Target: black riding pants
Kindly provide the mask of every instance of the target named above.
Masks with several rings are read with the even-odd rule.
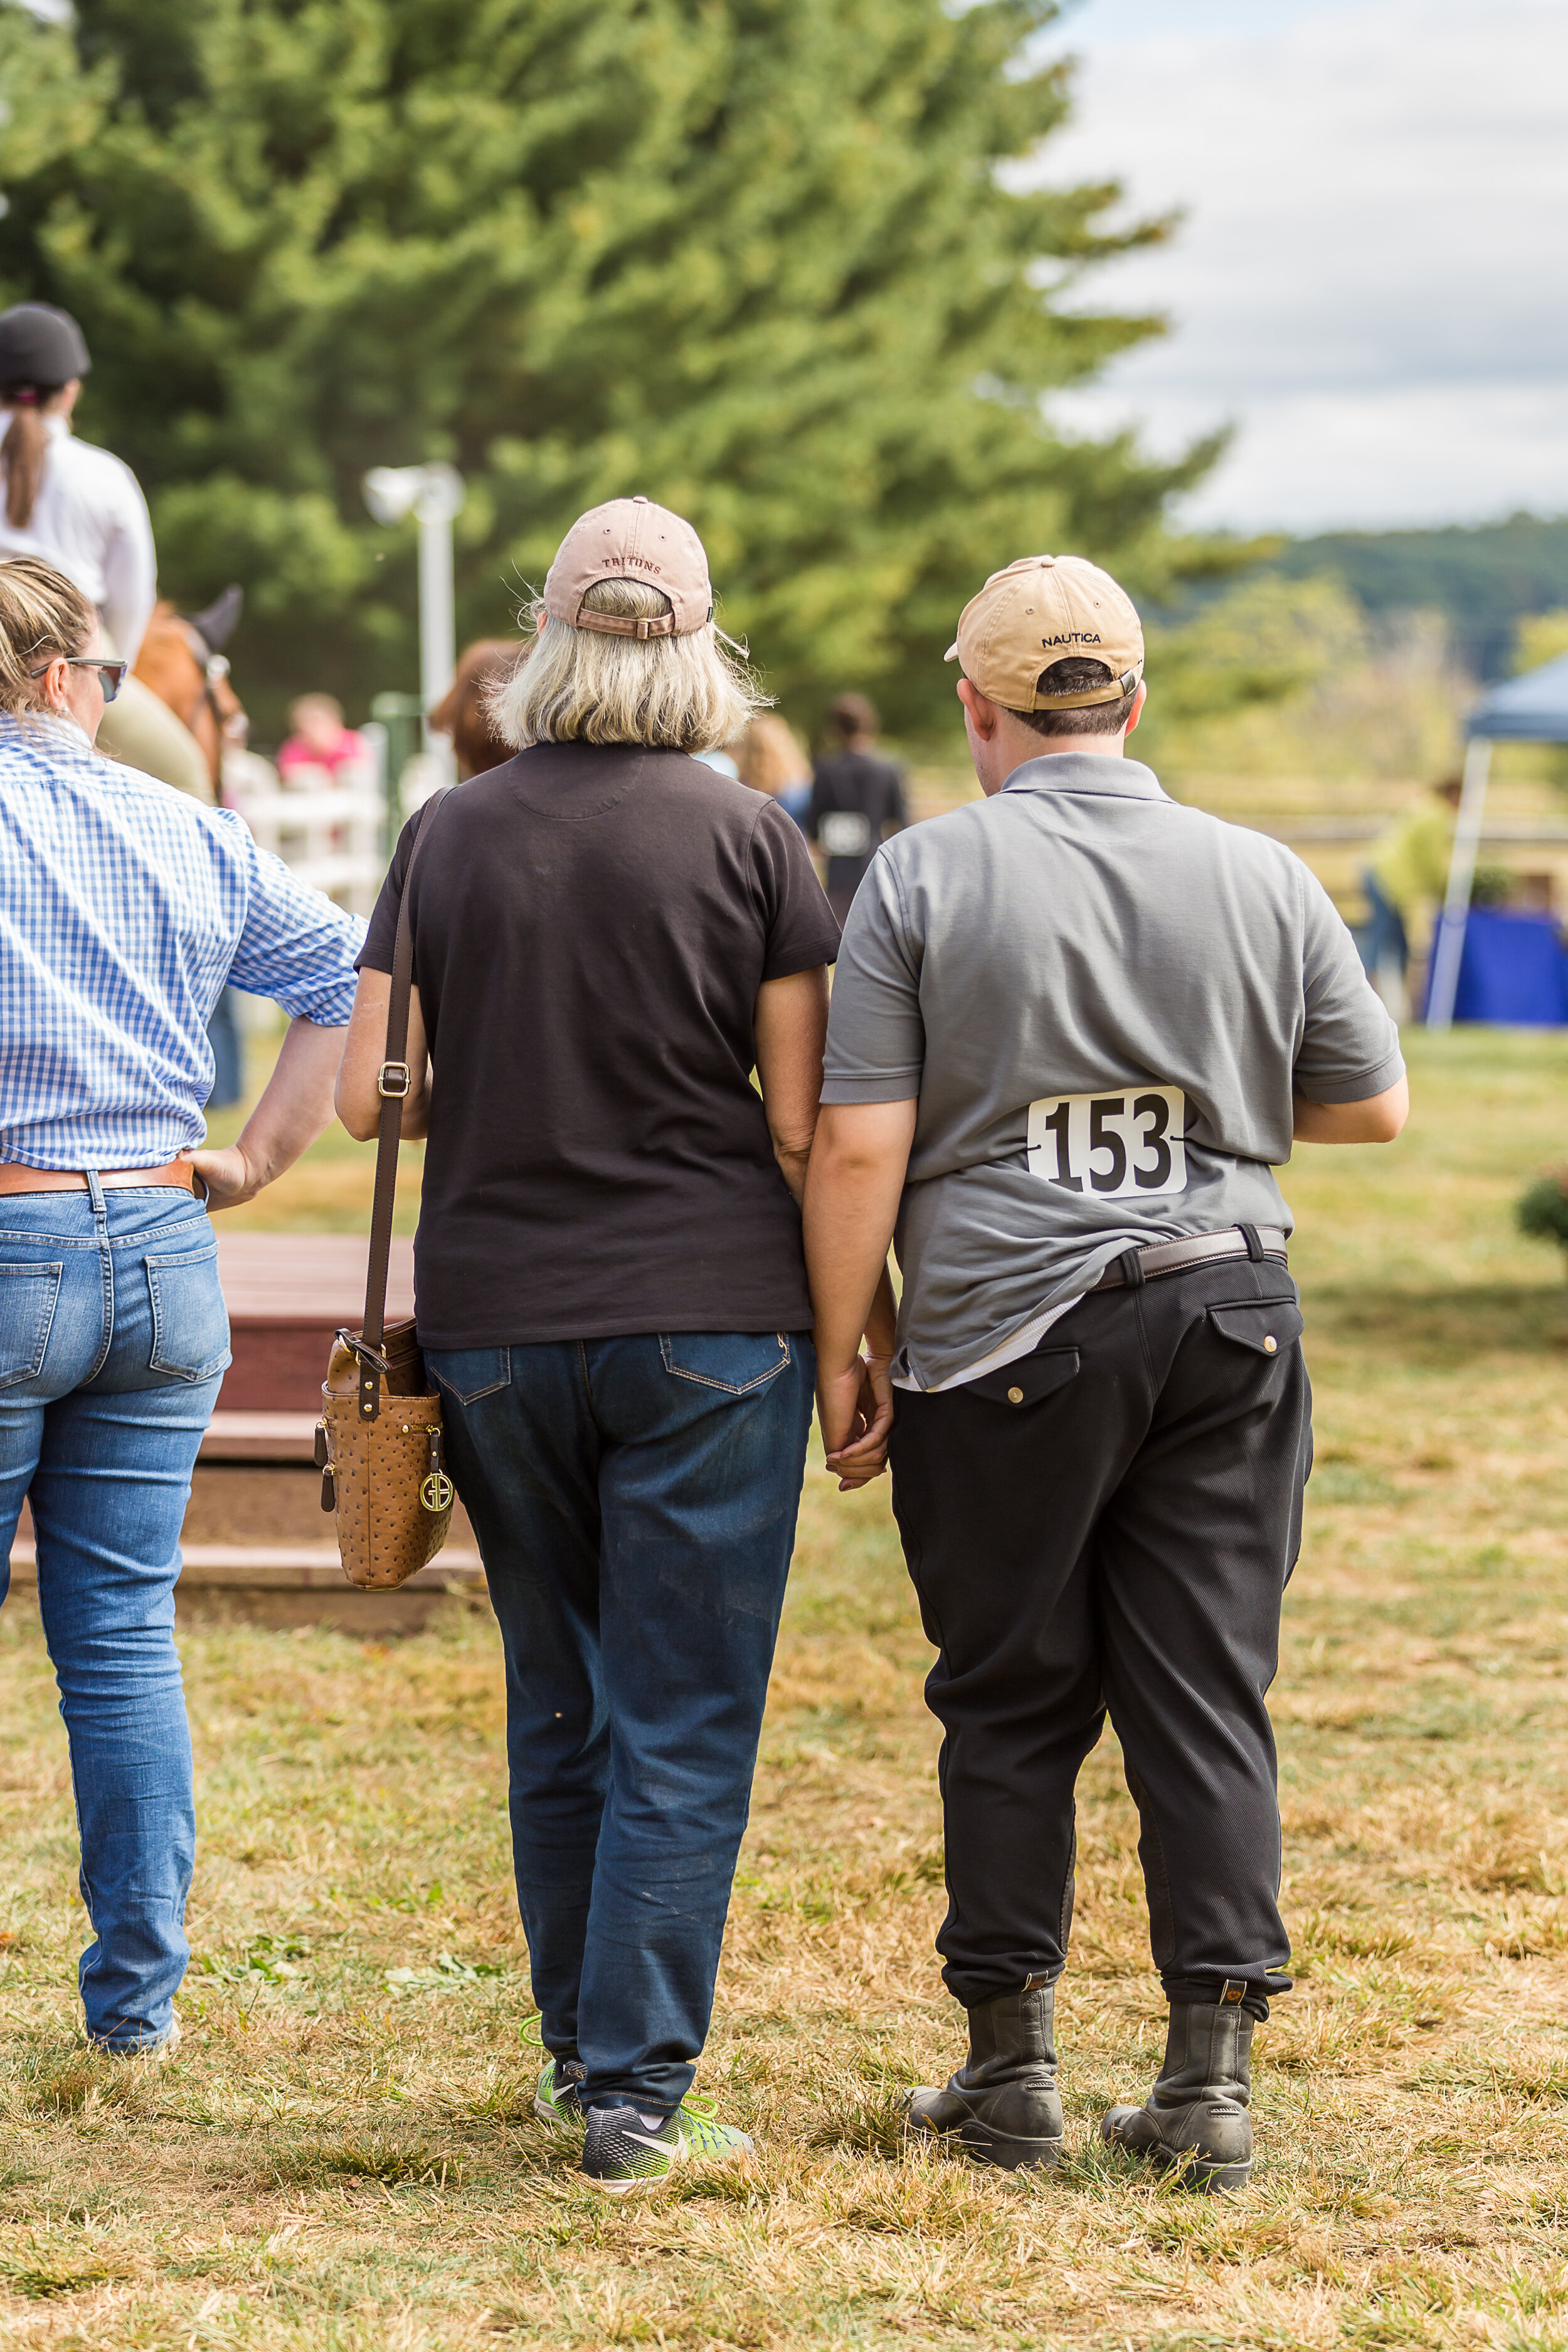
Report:
[[[945,1732],[941,1759],[950,1908],[938,1938],[949,1990],[969,2007],[1062,1970],[1072,1908],[1076,1776],[1110,1714],[1137,1807],[1154,1961],[1170,1999],[1216,2000],[1226,1981],[1246,1983],[1247,2009],[1266,2016],[1268,1993],[1287,1990],[1288,1940],[1278,1908],[1280,1850],[1274,1743],[1265,1697],[1276,1670],[1281,1595],[1300,1546],[1302,1486],[1310,1464],[1310,1388],[1300,1346],[1300,1297],[1280,1260],[1231,1260],[1086,1297],[1025,1360],[941,1395],[900,1391],[891,1449],[895,1509],[928,1636],[940,1652],[926,1695]]]

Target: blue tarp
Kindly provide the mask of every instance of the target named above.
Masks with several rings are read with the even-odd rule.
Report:
[[[1554,1026],[1568,1025],[1568,950],[1555,918],[1547,913],[1473,907],[1464,919],[1464,940],[1452,1018],[1456,1023]]]
[[[1542,742],[1568,742],[1568,656],[1563,656],[1539,668],[1490,688],[1466,718],[1468,735],[1492,740]]]

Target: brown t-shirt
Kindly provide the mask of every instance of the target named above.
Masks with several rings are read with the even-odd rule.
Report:
[[[761,1100],[752,1085],[754,1003],[762,982],[834,961],[839,937],[798,828],[772,801],[678,753],[544,743],[461,785],[437,810],[411,885],[416,976],[432,1054],[432,1102],[416,1262],[419,1339],[431,1349],[501,1345],[654,1331],[803,1329],[811,1322],[797,1209],[775,1161]],[[369,929],[361,963],[389,972],[413,826],[405,830]]]

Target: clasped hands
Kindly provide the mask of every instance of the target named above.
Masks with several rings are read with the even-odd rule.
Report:
[[[848,1366],[836,1369],[818,1363],[818,1410],[828,1471],[838,1475],[840,1492],[856,1489],[879,1475],[887,1465],[888,1442],[894,1416],[890,1355],[857,1356]]]

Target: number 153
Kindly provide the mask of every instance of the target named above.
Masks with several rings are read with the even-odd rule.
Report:
[[[1030,1171],[1046,1181],[1072,1192],[1105,1197],[1175,1192],[1186,1189],[1186,1167],[1184,1137],[1187,1113],[1184,1090],[1173,1087],[1142,1087],[1121,1091],[1040,1098],[1028,1106],[1026,1149]]]

